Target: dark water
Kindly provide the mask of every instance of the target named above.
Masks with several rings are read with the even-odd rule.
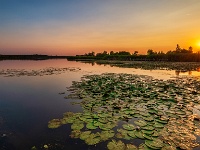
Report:
[[[13,69],[38,70],[50,67],[58,68],[71,67],[79,68],[82,70],[74,71],[69,70],[59,74],[28,76],[24,75],[20,76],[5,77],[5,75],[0,75],[0,150],[28,150],[35,146],[39,149],[44,149],[43,145],[48,144],[50,149],[60,150],[65,149],[106,149],[106,143],[98,143],[98,147],[94,146],[88,146],[82,141],[78,139],[70,139],[70,125],[66,125],[56,129],[48,129],[47,125],[49,121],[55,118],[62,118],[62,114],[68,111],[79,112],[83,111],[79,105],[71,105],[72,100],[64,99],[64,96],[68,94],[66,90],[72,83],[72,81],[78,81],[84,74],[98,74],[107,72],[124,73],[132,73],[150,75],[156,78],[167,79],[175,75],[175,71],[160,71],[158,70],[154,71],[125,68],[119,68],[115,67],[94,65],[75,62],[69,62],[66,60],[49,60],[45,61],[0,61],[0,70]],[[65,91],[65,95],[58,94]],[[140,140],[135,142],[140,144]]]

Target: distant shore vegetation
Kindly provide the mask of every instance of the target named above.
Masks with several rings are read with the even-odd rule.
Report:
[[[195,53],[194,54],[193,49],[190,45],[189,49],[181,48],[178,43],[175,50],[170,50],[165,53],[163,51],[159,51],[157,52],[152,49],[148,49],[146,54],[141,54],[140,55],[138,51],[133,51],[133,53],[128,52],[126,51],[122,51],[116,52],[112,51],[108,52],[109,51],[104,51],[99,53],[95,53],[94,51],[87,53],[83,55],[69,56],[57,56],[41,55],[37,54],[31,55],[1,55],[0,53],[0,60],[38,60],[55,59],[59,59],[78,60],[76,61],[83,60],[110,60],[129,61],[160,61],[179,62],[200,62],[200,51],[199,51]]]
[[[90,52],[83,55],[70,56],[69,55],[68,60],[89,60],[87,59],[96,60],[114,60],[133,61],[165,61],[184,62],[200,62],[200,52],[196,52],[196,53],[193,52],[193,48],[191,46],[187,49],[183,48],[181,48],[178,43],[175,50],[170,50],[165,53],[162,51],[157,52],[151,49],[149,49],[147,50],[147,54],[139,54],[139,52],[138,51],[134,51],[132,54],[129,52],[125,51],[121,51],[117,52],[111,51],[110,52],[104,51],[100,53]]]

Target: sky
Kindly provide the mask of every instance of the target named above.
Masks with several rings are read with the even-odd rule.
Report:
[[[0,0],[0,54],[36,54],[59,55],[71,55],[82,54],[94,51],[96,53],[105,51],[128,51],[132,53],[137,50],[140,54],[146,54],[148,49],[152,49],[155,51],[161,51],[165,52],[169,50],[174,50],[177,43],[183,48],[193,47],[194,52],[200,50],[200,0]]]

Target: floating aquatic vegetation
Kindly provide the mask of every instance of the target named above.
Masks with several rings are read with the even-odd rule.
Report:
[[[129,134],[136,132],[134,131],[129,131],[122,129],[117,129],[118,133],[116,135],[117,138],[122,139],[129,140],[134,138],[136,138],[128,134],[131,133]]]
[[[115,133],[113,130],[108,130],[110,131],[102,131],[100,134],[101,140],[104,141],[105,141],[113,137],[114,137]]]
[[[125,150],[125,145],[121,140],[117,141],[113,140],[110,142],[109,142],[107,146],[109,150]]]
[[[135,145],[131,144],[127,144],[126,146],[126,150],[138,150],[138,149]]]
[[[143,127],[147,125],[146,121],[142,120],[141,120],[134,121],[135,124],[141,127]],[[138,113],[138,115],[139,115],[139,114]],[[141,117],[141,116],[140,115],[140,117]]]
[[[2,75],[6,77],[13,77],[18,76],[16,77],[25,76],[39,76],[50,75],[59,74],[63,73],[67,71],[74,72],[81,70],[80,68],[71,67],[65,68],[58,68],[48,67],[50,68],[46,68],[37,70],[33,70],[17,69],[9,69],[3,70],[5,69],[0,70],[0,75]],[[64,94],[63,92],[59,94]]]
[[[80,134],[81,136],[81,131],[79,130],[73,130],[71,133],[70,137],[73,138],[80,138],[81,140]]]
[[[108,149],[121,149],[135,149],[135,146],[127,145],[134,143],[134,139],[143,139],[144,143],[139,145],[138,149],[174,149],[178,148],[185,149],[191,149],[199,146],[199,142],[195,138],[200,135],[200,118],[199,114],[200,94],[199,90],[200,82],[195,80],[195,78],[177,78],[165,81],[151,78],[153,77],[125,74],[114,74],[110,73],[108,74],[83,76],[80,82],[73,82],[71,87],[69,89],[72,93],[64,98],[78,98],[83,100],[79,103],[83,109],[83,113],[76,113],[68,112],[64,114],[62,119],[54,119],[48,123],[50,128],[58,127],[65,124],[70,123],[72,129],[71,138],[79,138],[85,141],[89,145],[95,145],[99,143],[111,140],[108,144]],[[126,140],[126,145],[121,141],[115,141],[118,140]]]
[[[95,133],[92,133],[85,139],[85,143],[89,145],[94,145],[100,142],[101,140],[101,139],[98,133],[94,134]]]
[[[90,129],[93,130],[98,128],[91,122],[89,123],[87,123],[86,128],[88,129]]]
[[[143,69],[148,70],[154,70],[152,69],[161,70],[177,70],[177,73],[180,72],[194,71],[199,70],[200,66],[200,63],[198,62],[168,62],[162,61],[164,62],[158,61],[110,61],[102,60],[98,60],[97,59],[96,64],[102,65],[100,64],[114,66],[118,67],[129,68]]]
[[[78,123],[74,123],[71,125],[71,129],[76,130],[82,130],[80,129],[84,128],[84,124],[79,122]]]
[[[79,134],[80,135],[80,139],[85,141],[88,145],[94,145],[102,141],[104,141],[108,140],[113,137],[114,137],[114,133],[115,135],[114,131],[105,131],[93,133],[90,131],[84,131]]]
[[[82,132],[80,135],[80,138],[81,140],[85,140],[90,136],[91,132],[92,131],[84,131],[86,132]]]
[[[145,140],[145,144],[149,147],[153,149],[160,149],[164,146],[163,141],[162,141],[159,139],[156,139],[152,140]]]
[[[132,124],[123,124],[123,128],[127,130],[131,131],[135,129],[135,126]]]
[[[53,128],[51,129],[56,128],[57,128],[61,126],[62,125],[60,119],[54,119],[48,122],[48,128]]]

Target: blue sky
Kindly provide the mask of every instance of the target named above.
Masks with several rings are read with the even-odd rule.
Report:
[[[196,43],[198,43],[200,39],[199,35],[200,31],[199,27],[200,21],[199,17],[200,15],[200,0],[111,0],[45,0],[0,0],[0,53],[11,54],[33,53],[73,55],[73,54],[89,52],[93,50],[97,52],[105,50],[112,50],[116,51],[123,50],[132,51],[137,50],[143,54],[149,48],[154,49],[157,51],[161,50],[165,51],[173,48],[178,43],[184,47],[192,46],[198,48]]]

